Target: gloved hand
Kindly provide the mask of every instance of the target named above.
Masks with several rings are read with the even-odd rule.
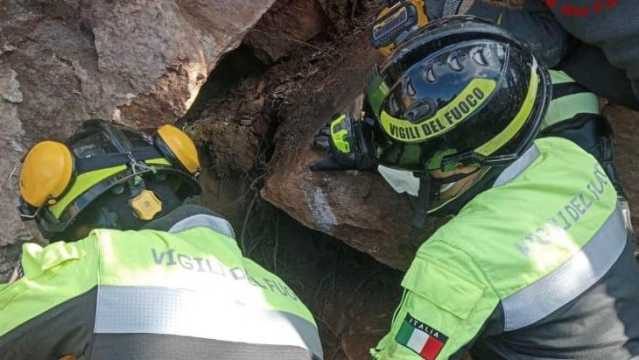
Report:
[[[311,164],[310,169],[314,171],[341,170],[372,170],[377,167],[372,140],[373,125],[368,121],[360,121],[355,119],[349,114],[338,114],[326,125],[317,132],[314,138],[314,146],[326,151],[329,156]]]

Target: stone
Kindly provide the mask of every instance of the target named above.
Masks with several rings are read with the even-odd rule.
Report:
[[[604,107],[603,112],[610,122],[613,128],[615,135],[615,162],[623,185],[630,204],[633,225],[636,233],[639,225],[639,149],[637,145],[639,141],[639,129],[636,124],[639,119],[639,112],[633,111],[621,106],[608,105]]]
[[[308,166],[321,157],[323,153],[311,147],[313,135],[334,113],[346,110],[363,89],[366,77],[373,64],[378,60],[376,53],[369,47],[365,32],[353,37],[336,51],[344,55],[341,61],[330,61],[327,68],[321,69],[321,73],[331,75],[303,79],[303,86],[290,93],[285,111],[279,111],[284,117],[275,138],[275,152],[269,164],[268,175],[261,193],[262,197],[310,228],[324,232],[341,240],[352,247],[368,254],[377,260],[394,268],[405,269],[410,264],[418,244],[407,238],[413,211],[407,198],[396,194],[379,175],[371,172],[311,172]]]
[[[314,47],[307,42],[324,31],[328,25],[328,21],[321,6],[317,0],[279,0],[274,5],[260,20],[247,36],[245,42],[255,50],[257,56],[265,63],[271,63],[277,61],[286,56],[293,50],[301,46],[308,47]]]
[[[336,62],[332,68],[321,70],[330,77],[314,82],[305,81],[305,88],[289,98],[291,110],[285,113],[286,118],[279,129],[276,140],[276,148],[262,192],[264,198],[307,226],[331,235],[387,265],[399,269],[407,269],[420,242],[409,239],[408,232],[413,211],[405,195],[395,194],[379,175],[371,172],[311,172],[308,167],[322,156],[322,152],[311,148],[313,134],[336,112],[345,110],[361,91],[367,70],[374,63],[374,57],[366,54],[362,46],[353,44],[348,50],[340,49],[340,53],[345,54],[344,62]],[[618,106],[608,106],[604,110],[616,131],[617,166],[629,197],[635,226],[639,223],[639,152],[636,146],[639,132],[635,124],[639,114]],[[430,218],[425,231],[425,239],[447,220]],[[343,63],[349,64],[346,70]]]
[[[13,242],[23,227],[15,209],[17,197],[17,177],[19,160],[28,148],[41,139],[65,139],[85,119],[98,117],[138,127],[153,127],[166,122],[172,122],[186,113],[208,76],[222,56],[237,47],[247,33],[276,0],[260,0],[245,2],[230,0],[109,0],[81,1],[77,0],[33,1],[6,0],[0,6],[0,121],[3,125],[0,131],[0,209],[0,246]]]

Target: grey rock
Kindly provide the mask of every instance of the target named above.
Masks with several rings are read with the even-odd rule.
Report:
[[[80,122],[86,119],[99,117],[134,126],[147,127],[173,121],[185,114],[220,57],[238,46],[246,34],[272,5],[275,0],[261,0],[242,2],[231,0],[103,0],[84,1],[74,0],[39,1],[6,0],[0,3],[0,124],[0,209],[0,246],[14,242],[17,235],[24,229],[15,210],[17,198],[16,166],[24,152],[32,145],[43,138],[62,139],[70,135]]]

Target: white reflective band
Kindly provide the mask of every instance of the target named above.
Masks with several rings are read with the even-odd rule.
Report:
[[[400,193],[407,193],[417,198],[420,184],[420,181],[418,177],[414,176],[413,172],[404,170],[399,170],[379,165],[378,167],[378,171],[395,192]]]
[[[504,170],[502,172],[496,180],[493,187],[497,187],[505,184],[511,181],[521,174],[525,170],[539,157],[540,153],[536,145],[534,143],[525,153],[510,165]]]
[[[182,232],[197,227],[206,227],[214,231],[235,239],[235,234],[232,225],[226,220],[222,218],[205,214],[197,214],[181,220],[175,224],[170,228],[169,232],[174,233]]]
[[[202,293],[191,290],[151,287],[99,286],[98,290],[94,333],[99,334],[112,334],[135,333],[184,336],[233,342],[269,345],[291,346],[305,349],[316,356],[322,359],[322,350],[317,329],[314,324],[302,318],[287,312],[257,309],[238,302],[227,302],[223,306],[215,299],[223,296],[219,294]]]
[[[626,246],[627,234],[621,210],[617,209],[611,215],[591,240],[575,255],[553,272],[533,284],[502,300],[504,315],[504,331],[511,331],[519,329],[539,321],[574,300],[603,277],[616,262]]]

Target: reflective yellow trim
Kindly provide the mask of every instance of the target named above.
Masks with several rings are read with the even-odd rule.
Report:
[[[94,246],[95,241],[90,238],[70,243],[56,242],[44,247],[34,243],[25,243],[22,248],[22,261],[24,276],[16,281],[3,287],[0,292],[0,336],[3,336],[31,320],[57,306],[88,292],[97,285],[97,278],[98,260]]]
[[[549,108],[542,124],[542,129],[543,129],[563,121],[571,119],[578,114],[583,113],[600,114],[599,101],[597,97],[594,93],[585,92],[573,95],[565,96],[551,101]]]
[[[375,116],[378,116],[385,98],[387,97],[390,92],[389,88],[377,70],[376,69],[368,85],[367,91],[367,95],[368,101],[370,105]]]
[[[549,70],[549,72],[551,79],[553,85],[556,85],[566,83],[570,83],[575,82],[575,80],[563,71],[551,70]]]
[[[342,153],[347,154],[351,152],[350,144],[348,138],[349,132],[345,125],[346,118],[345,114],[341,114],[338,118],[332,121],[330,126],[331,132],[331,137],[334,144],[337,149]]]
[[[145,160],[145,163],[149,165],[162,165],[171,166],[171,164],[167,159],[163,158],[157,158],[153,159]]]
[[[392,138],[396,140],[409,143],[422,142],[426,140],[443,134],[451,130],[481,107],[488,99],[496,87],[496,82],[493,80],[476,78],[471,81],[450,103],[443,107],[433,116],[418,123],[413,123],[407,120],[396,118],[382,110],[380,117],[382,126],[387,134]]]
[[[475,150],[475,152],[481,155],[488,156],[498,150],[515,136],[522,128],[530,116],[534,106],[538,91],[540,81],[536,66],[534,66],[531,71],[531,77],[527,94],[522,106],[517,114],[507,127],[486,143]]]
[[[35,145],[28,153],[24,161],[21,171],[19,184],[21,197],[29,204],[38,208],[44,205],[49,201],[58,197],[63,194],[71,181],[73,174],[73,165],[74,159],[68,147],[62,143],[53,141],[44,141]]]
[[[118,166],[102,169],[91,171],[77,176],[73,185],[66,195],[55,204],[49,207],[49,209],[57,220],[60,217],[65,208],[74,200],[83,193],[98,183],[107,178],[127,169],[127,165],[118,165]]]

